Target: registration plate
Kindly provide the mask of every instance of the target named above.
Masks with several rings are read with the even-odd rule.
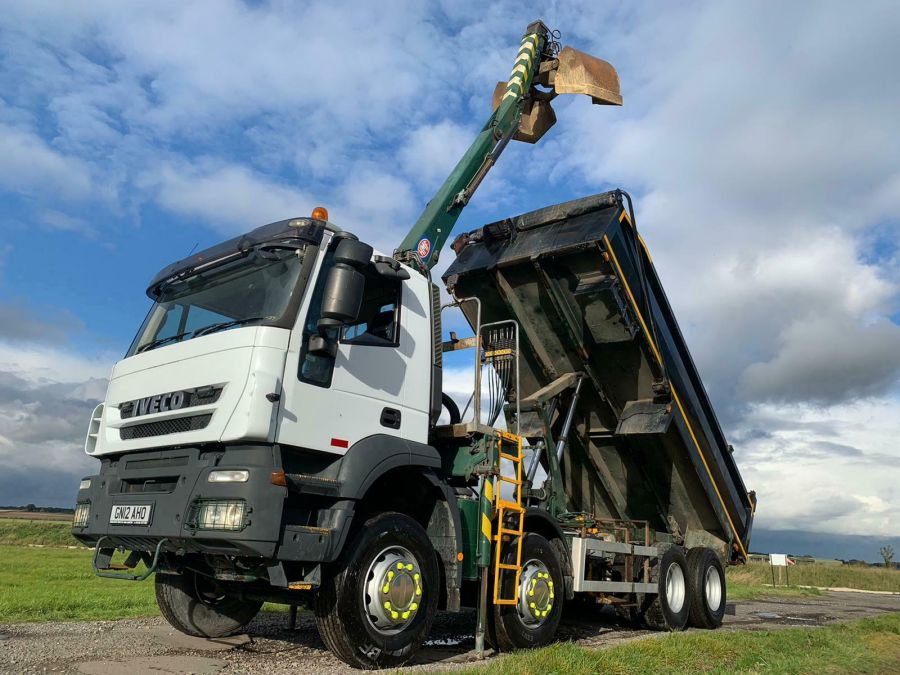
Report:
[[[146,525],[150,523],[151,513],[151,505],[146,504],[142,505],[113,505],[112,512],[110,518],[110,524],[129,525]]]

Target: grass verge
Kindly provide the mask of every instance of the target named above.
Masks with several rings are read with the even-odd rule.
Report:
[[[752,600],[767,597],[808,597],[821,596],[822,592],[815,588],[781,587],[774,588],[740,583],[729,580],[727,586],[727,599],[729,602],[739,600]]]
[[[654,672],[677,673],[741,673],[745,672],[808,673],[877,673],[900,672],[900,613],[888,615],[814,629],[801,628],[754,632],[716,631],[712,632],[696,631],[637,640],[604,649],[589,649],[566,643],[555,644],[539,650],[517,653],[496,659],[484,666],[462,671],[482,675],[513,673],[541,675],[611,673],[621,675]]]
[[[900,571],[892,569],[842,565],[810,564],[801,564],[790,568],[789,573],[790,583],[795,586],[811,586],[829,588],[851,588],[863,590],[900,592]],[[766,584],[772,584],[772,572],[770,566],[764,563],[751,563],[737,567],[728,568],[729,594],[733,585],[764,588]],[[783,569],[775,572],[779,585],[784,583],[785,573]]]
[[[28,545],[59,546],[72,546],[80,544],[71,536],[71,525],[70,521],[10,519],[2,518],[0,522],[0,545],[13,545],[24,546]]]

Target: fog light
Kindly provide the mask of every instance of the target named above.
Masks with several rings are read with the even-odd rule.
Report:
[[[197,509],[197,517],[194,524],[197,529],[212,530],[237,531],[244,529],[245,504],[244,500],[216,500],[199,502]]]
[[[80,527],[82,528],[87,526],[90,512],[90,503],[78,503],[76,507],[73,519],[73,527]]]
[[[210,472],[207,479],[209,483],[222,483],[243,482],[247,482],[249,478],[249,471],[245,470],[215,470]]]
[[[79,487],[79,491],[89,489],[91,485],[91,480],[89,479],[85,479],[80,481]]]

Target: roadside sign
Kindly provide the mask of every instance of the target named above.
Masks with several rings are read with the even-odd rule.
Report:
[[[772,572],[773,587],[777,585],[775,577],[775,567],[785,567],[785,581],[788,586],[789,584],[789,579],[788,568],[789,564],[793,564],[788,558],[787,554],[777,553],[770,553],[769,556],[770,565]]]

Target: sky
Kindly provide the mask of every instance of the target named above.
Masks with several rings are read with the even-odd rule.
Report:
[[[900,9],[893,3],[793,2],[415,2],[237,2],[2,2],[0,6],[0,503],[72,504],[77,479],[97,470],[82,448],[90,411],[103,397],[111,365],[123,355],[150,304],[143,292],[149,279],[166,263],[269,221],[308,214],[315,205],[327,206],[331,220],[387,252],[395,247],[488,116],[494,83],[507,77],[526,24],[537,17],[562,33],[561,42],[613,62],[620,74],[624,107],[592,107],[584,96],[556,99],[557,124],[536,147],[513,142],[461,217],[458,232],[535,208],[621,186],[635,196],[637,219],[747,484],[759,494],[756,528],[885,538],[900,534],[900,83]],[[461,371],[448,373],[448,382],[463,382]]]

